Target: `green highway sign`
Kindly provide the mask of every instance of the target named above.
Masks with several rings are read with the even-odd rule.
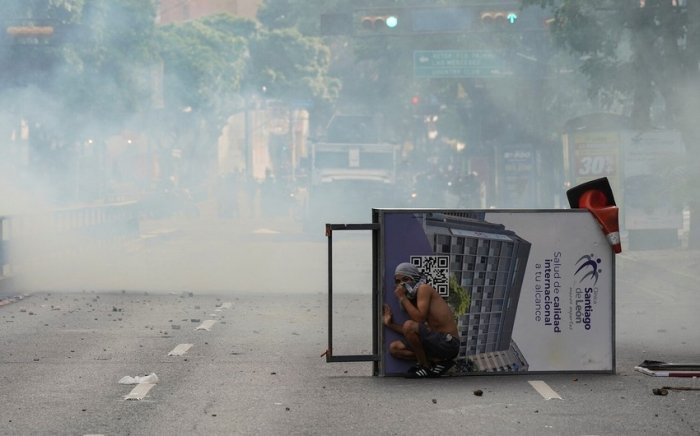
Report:
[[[414,76],[418,78],[484,78],[508,76],[513,74],[512,69],[508,66],[502,53],[489,50],[419,50],[414,52]]]

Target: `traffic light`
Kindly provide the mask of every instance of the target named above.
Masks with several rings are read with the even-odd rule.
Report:
[[[400,10],[374,9],[368,9],[360,10],[356,12],[357,33],[368,34],[379,34],[386,33],[388,34],[401,31],[406,23],[402,16],[409,11],[408,9]]]
[[[512,25],[516,23],[518,19],[518,12],[513,10],[487,10],[480,13],[480,19],[482,24],[487,25]]]
[[[363,30],[370,31],[389,31],[398,27],[399,21],[397,15],[367,15],[361,17],[361,26]]]
[[[410,19],[405,21],[410,22],[412,33],[447,33],[454,32],[458,33],[473,32],[511,32],[534,31],[546,31],[545,20],[551,17],[551,13],[546,9],[535,6],[523,7],[517,2],[510,1],[495,5],[487,5],[481,4],[458,6],[434,7],[423,7],[415,8],[410,11]]]
[[[410,100],[412,110],[415,115],[437,115],[441,110],[439,101],[434,96],[430,96],[427,98],[423,98],[418,95],[413,95]]]
[[[516,32],[521,31],[546,31],[545,20],[552,17],[548,10],[534,6],[522,8],[519,2],[508,1],[497,5],[478,4],[453,6],[425,6],[385,8],[366,8],[356,9],[353,13],[353,25],[356,35],[370,36],[380,34],[408,35],[413,34],[441,34],[452,33],[506,31]]]

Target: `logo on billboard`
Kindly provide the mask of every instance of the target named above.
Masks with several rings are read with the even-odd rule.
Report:
[[[578,276],[580,272],[582,275],[578,282],[581,283],[588,278],[592,278],[594,281],[594,286],[598,282],[599,274],[603,272],[599,267],[601,259],[593,254],[583,256],[575,263],[579,266],[574,275]]]
[[[575,302],[576,306],[575,317],[575,322],[584,326],[585,330],[591,330],[593,323],[592,317],[597,298],[598,291],[597,284],[599,278],[602,271],[600,267],[602,259],[593,254],[581,256],[576,263],[578,267],[573,276],[579,277],[579,284],[587,280],[594,282],[576,288],[575,292],[576,298]]]

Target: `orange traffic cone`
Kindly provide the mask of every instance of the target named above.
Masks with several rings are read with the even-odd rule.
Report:
[[[601,191],[595,190],[590,190],[583,193],[579,200],[579,207],[588,209],[594,216],[602,227],[608,241],[616,254],[622,252],[619,228],[619,209],[615,206],[608,206],[606,197]]]
[[[622,252],[619,228],[619,210],[615,203],[613,195],[607,178],[600,178],[577,186],[567,191],[567,195],[571,208],[585,208],[589,210],[597,220],[604,232],[608,241],[616,254]]]

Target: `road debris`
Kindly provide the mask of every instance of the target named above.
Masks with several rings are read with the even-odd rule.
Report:
[[[678,387],[664,386],[660,388],[656,388],[652,389],[652,391],[655,395],[664,396],[668,395],[668,391],[672,390],[679,391],[700,391],[700,387]]]
[[[133,377],[129,376],[126,376],[119,380],[118,384],[139,384],[144,383],[153,384],[157,384],[159,380],[155,373],[151,373],[144,376],[137,376]]]
[[[196,330],[203,330],[210,331],[211,327],[215,324],[216,320],[205,320],[200,326],[196,327],[195,331]]]
[[[645,360],[639,365],[634,367],[635,370],[644,374],[657,377],[700,377],[700,364],[675,363],[671,363],[649,360]]]

